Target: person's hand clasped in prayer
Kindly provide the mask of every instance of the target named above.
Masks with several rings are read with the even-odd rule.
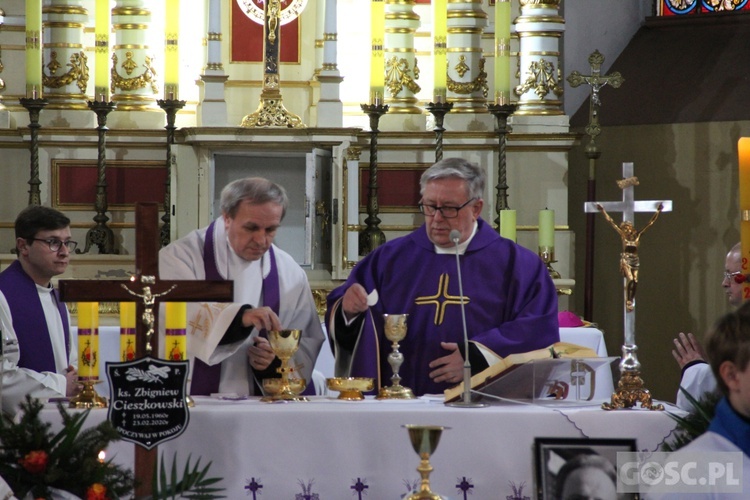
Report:
[[[672,351],[674,357],[681,369],[693,361],[704,361],[706,358],[705,352],[699,341],[695,337],[691,332],[687,334],[680,332],[677,338],[673,340],[675,347]]]

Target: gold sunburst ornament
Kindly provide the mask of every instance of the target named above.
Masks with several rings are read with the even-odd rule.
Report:
[[[298,17],[304,9],[308,0],[281,0],[282,8],[280,12],[280,24],[284,25],[292,21]],[[261,25],[264,25],[264,11],[263,0],[236,0],[238,5],[249,19]]]

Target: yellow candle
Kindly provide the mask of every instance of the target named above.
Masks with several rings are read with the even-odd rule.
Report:
[[[94,100],[101,101],[109,101],[109,44],[110,22],[110,0],[96,0],[95,9],[95,89]]]
[[[516,216],[516,210],[506,209],[500,211],[499,217],[500,225],[500,235],[515,242],[517,238],[516,229],[517,231]]]
[[[539,225],[538,234],[539,240],[538,244],[539,248],[549,248],[551,252],[554,247],[554,210],[543,209],[539,213]]]
[[[41,50],[42,36],[42,0],[26,0],[25,4],[26,26],[26,48],[25,52],[26,66],[26,97],[31,98],[42,98],[42,54]]]
[[[442,98],[446,98],[447,78],[447,0],[432,0],[433,8],[433,37],[434,51],[433,55],[434,65],[434,90],[435,102],[438,102],[438,97]]]
[[[383,0],[371,0],[371,37],[372,45],[370,75],[370,102],[374,104],[381,104],[384,97],[385,66],[384,49],[385,23],[385,4]]]
[[[78,302],[78,348],[79,350],[78,373],[80,379],[94,380],[98,380],[99,370],[99,361],[98,316],[98,302]]]
[[[180,11],[179,4],[179,0],[166,0],[165,44],[165,70],[164,74],[165,94],[165,99],[177,99],[177,89],[179,82],[179,54],[178,47],[179,25],[179,17]]]
[[[744,137],[739,139],[738,145],[739,157],[739,198],[741,245],[741,264],[743,272],[747,273],[750,272],[750,137]],[[750,283],[745,282],[743,289],[743,298],[750,301]]]
[[[186,336],[187,314],[187,305],[183,302],[166,302],[166,358],[173,361],[183,360],[187,359],[186,352]]]
[[[135,359],[136,353],[136,304],[133,302],[120,302],[120,343],[121,361],[131,361]]]
[[[496,104],[507,104],[510,91],[510,14],[511,8],[509,0],[496,0],[495,5],[495,35],[494,39],[495,45],[494,77]]]

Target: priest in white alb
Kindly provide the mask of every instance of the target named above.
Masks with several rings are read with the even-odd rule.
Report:
[[[234,284],[234,303],[196,303],[188,306],[188,353],[192,367],[190,394],[205,395],[219,392],[241,395],[256,395],[262,393],[262,379],[279,377],[276,370],[281,362],[274,354],[266,337],[267,330],[300,329],[302,333],[299,348],[290,362],[298,377],[304,378],[309,384],[304,394],[313,394],[312,373],[324,336],[306,274],[290,255],[274,245],[273,240],[287,209],[288,199],[284,188],[264,178],[255,177],[236,180],[227,185],[221,192],[221,215],[208,226],[194,231],[164,248],[159,253],[160,278],[177,280],[232,280]]]

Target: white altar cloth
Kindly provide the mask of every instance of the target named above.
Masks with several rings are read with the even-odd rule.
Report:
[[[325,396],[316,396],[306,403],[262,403],[257,400],[227,401],[197,396],[187,430],[178,438],[160,445],[159,450],[170,466],[175,451],[180,471],[190,454],[192,463],[201,457],[201,464],[212,462],[209,476],[222,478],[227,498],[314,498],[295,496],[305,493],[319,495],[319,499],[397,499],[417,483],[419,458],[412,448],[404,424],[442,425],[447,427],[431,460],[434,470],[430,477],[432,490],[449,498],[465,498],[461,483],[470,484],[469,498],[503,498],[513,494],[513,486],[523,488],[523,496],[534,497],[534,437],[605,438],[637,438],[637,449],[657,451],[676,425],[666,413],[637,409],[607,412],[595,407],[556,407],[521,404],[506,404],[476,409],[451,408],[442,405],[442,399],[426,397],[411,401],[375,401],[348,402]],[[118,441],[107,450],[107,457],[132,467],[134,444]],[[60,429],[60,417],[53,405],[47,405],[42,416],[53,423],[53,429]],[[92,410],[85,425],[92,426],[107,418],[107,410]]]

